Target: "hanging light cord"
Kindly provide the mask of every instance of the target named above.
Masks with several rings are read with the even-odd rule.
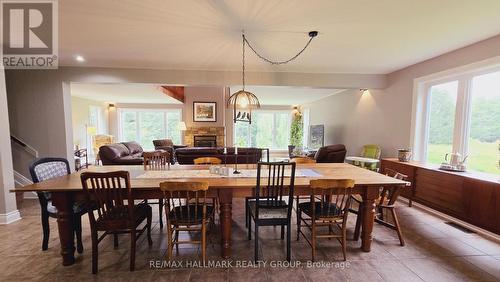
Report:
[[[244,92],[245,88],[245,42],[246,40],[244,35],[243,33],[242,40],[242,85],[242,89]]]
[[[261,59],[273,65],[277,65],[286,64],[294,60],[303,53],[310,44],[314,38],[318,35],[318,31],[312,31],[310,32],[309,33],[309,39],[305,46],[295,55],[289,59],[288,60],[280,61],[274,61],[269,59],[258,53],[255,49],[246,38],[244,33],[242,34],[243,40],[243,56],[244,54],[244,46],[246,42],[252,51]],[[244,65],[243,63],[243,67],[244,69]]]

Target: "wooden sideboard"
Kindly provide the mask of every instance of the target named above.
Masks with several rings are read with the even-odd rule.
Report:
[[[406,189],[402,192],[403,197],[410,197],[417,202],[454,217],[497,234],[500,234],[500,176],[491,176],[486,174],[466,172],[462,173],[456,172],[451,172],[439,170],[437,165],[425,164],[417,162],[400,162],[396,159],[382,159],[381,164],[381,169],[389,168],[408,175],[408,179],[411,183],[411,189]]]

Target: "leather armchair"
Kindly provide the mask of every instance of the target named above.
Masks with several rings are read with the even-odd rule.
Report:
[[[334,145],[331,145],[323,147],[320,148],[316,153],[315,157],[314,157],[317,163],[343,163],[345,159],[346,153],[346,149],[344,145],[342,144],[338,144]]]
[[[171,157],[171,164],[174,164],[175,162],[175,145],[174,145],[172,140],[170,139],[162,139],[158,140],[153,140],[153,144],[155,148],[155,150],[163,150],[169,152],[169,153]]]

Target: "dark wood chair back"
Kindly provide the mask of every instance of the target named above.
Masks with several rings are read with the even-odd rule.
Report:
[[[270,152],[269,148],[259,148],[258,151],[259,149],[261,153],[260,154],[260,160],[258,161],[265,162],[270,162]],[[266,156],[264,161],[264,158],[264,151]]]
[[[346,217],[350,206],[351,195],[355,182],[351,179],[319,179],[319,180],[310,180],[311,196],[311,200],[312,206],[311,210],[312,214],[312,218],[329,220],[333,219]]]
[[[92,208],[96,210],[99,218],[115,218],[127,216],[127,214],[116,214],[118,210],[128,213],[128,219],[134,219],[134,202],[131,189],[130,180],[130,176],[128,171],[116,171],[103,173],[93,172],[85,172],[81,174],[81,180],[83,188],[89,201],[93,203]],[[93,212],[89,212],[90,220],[91,224],[95,224],[96,220]],[[125,199],[127,202],[126,204],[127,208],[125,211]]]
[[[378,205],[390,206],[394,205],[402,190],[402,187],[398,186],[394,187],[383,187],[380,196]],[[405,180],[409,177],[407,175],[403,174],[391,169],[387,168],[385,168],[384,173],[386,175],[401,180]]]
[[[185,225],[196,224],[200,223],[201,219],[205,220],[207,215],[207,197],[206,197],[209,186],[208,182],[187,182],[168,181],[160,183],[160,190],[163,190],[166,209],[166,217],[173,223]]]
[[[165,151],[155,151],[153,152],[145,152],[143,153],[144,165],[144,169],[147,170],[162,170],[166,169],[170,167],[170,153]]]
[[[287,207],[288,205],[288,217],[290,217],[293,203],[293,196],[296,164],[288,162],[259,162],[257,166],[257,181],[255,193],[256,208],[255,217],[259,219],[259,207],[272,208],[283,208],[283,196],[288,196]],[[287,188],[289,194],[285,194]]]

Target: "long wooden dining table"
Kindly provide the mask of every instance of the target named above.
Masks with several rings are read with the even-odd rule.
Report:
[[[312,164],[298,164],[297,169],[315,172],[312,174],[295,177],[295,195],[310,195],[309,181],[313,179],[355,179],[355,185],[353,193],[362,195],[364,205],[360,208],[363,216],[361,239],[361,249],[366,252],[370,252],[375,211],[375,200],[379,195],[380,186],[409,186],[408,182],[403,181],[345,163],[314,163]],[[85,197],[80,180],[80,171],[64,176],[11,190],[11,192],[51,192],[53,204],[58,210],[57,221],[61,248],[62,264],[66,266],[74,264],[75,260],[74,253],[75,249],[73,231],[72,207],[75,201],[84,201]],[[170,171],[185,171],[198,170],[201,177],[183,177],[183,172],[178,172],[175,180],[182,181],[208,181],[209,185],[208,196],[219,198],[221,235],[221,257],[226,258],[231,258],[231,240],[232,206],[233,198],[253,196],[256,183],[255,177],[203,177],[208,169],[208,166],[178,165],[172,165]],[[134,199],[157,199],[163,196],[159,188],[159,183],[173,178],[159,176],[145,177],[147,173],[142,166],[92,166],[82,171],[105,172],[122,170],[129,171],[131,178],[132,193]],[[193,175],[192,172],[185,175]]]

